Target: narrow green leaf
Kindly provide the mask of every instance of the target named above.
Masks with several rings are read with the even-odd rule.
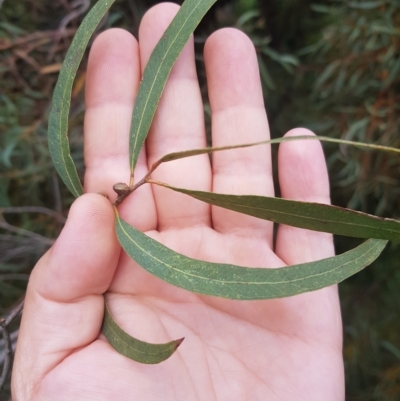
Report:
[[[350,7],[358,9],[367,10],[375,9],[379,7],[381,7],[385,5],[385,2],[383,1],[368,1],[360,2],[352,1],[347,4],[350,6]]]
[[[70,155],[68,139],[68,121],[70,106],[71,93],[74,80],[76,73],[83,56],[89,40],[97,26],[115,0],[99,0],[90,11],[81,24],[75,36],[64,60],[54,92],[53,99],[53,106],[49,117],[48,138],[50,153],[55,167],[63,181],[74,196],[77,197],[83,194],[83,190],[82,185],[79,179],[75,165]]]
[[[373,150],[390,152],[391,153],[400,153],[400,149],[376,144],[365,143],[347,140],[337,139],[323,136],[307,135],[300,135],[302,136],[283,137],[270,140],[234,145],[219,147],[211,147],[192,149],[184,151],[170,153],[164,156],[155,163],[156,167],[162,163],[168,162],[180,159],[194,156],[204,154],[234,149],[244,148],[263,145],[274,144],[285,142],[304,140],[317,140],[323,142],[335,143],[352,146]]]
[[[240,16],[237,20],[236,25],[238,28],[242,28],[245,24],[252,20],[256,18],[260,18],[261,14],[259,10],[251,9]]]
[[[203,202],[273,222],[316,231],[326,232],[338,235],[361,238],[375,238],[400,242],[400,220],[382,218],[353,210],[330,205],[308,202],[295,201],[272,197],[267,197],[252,195],[238,195],[222,194],[190,190],[170,186],[164,183],[149,180],[148,182],[168,188],[174,191],[186,194]]]
[[[152,344],[135,339],[122,330],[113,319],[105,302],[105,314],[102,328],[102,332],[107,339],[111,346],[121,354],[135,361],[146,364],[157,364],[169,358],[177,349],[184,339],[180,339],[163,344]]]
[[[266,86],[266,87],[272,91],[276,91],[276,86],[274,81],[261,55],[258,55],[258,63],[261,77],[263,82]]]
[[[339,60],[335,60],[326,67],[316,80],[314,85],[315,89],[320,89],[333,75],[335,71],[339,66],[340,65],[340,61]]]
[[[132,227],[122,220],[116,210],[116,230],[119,241],[126,252],[141,266],[149,272],[167,282],[190,291],[220,297],[241,300],[250,300],[286,297],[326,287],[342,281],[372,263],[380,254],[386,245],[387,241],[371,239],[354,249],[341,255],[314,262],[274,269],[262,268],[249,268],[226,264],[204,262],[186,257],[171,250]]]
[[[153,118],[170,72],[174,64],[189,38],[203,17],[211,7],[218,0],[186,0],[182,5],[179,11],[163,35],[152,53],[144,72],[142,81],[137,95],[133,112],[131,129],[130,134],[130,159],[131,173],[133,174],[140,151],[149,131]]]

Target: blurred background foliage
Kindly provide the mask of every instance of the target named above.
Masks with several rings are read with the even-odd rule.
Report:
[[[202,48],[208,35],[220,27],[235,26],[248,34],[256,45],[272,136],[277,138],[295,126],[306,126],[318,134],[353,140],[370,142],[400,148],[400,0],[363,1],[339,0],[314,1],[308,0],[219,0],[197,29],[196,44],[199,78],[204,97],[206,120],[210,119],[204,68],[202,64]],[[61,230],[73,199],[58,178],[52,166],[47,147],[46,130],[52,92],[64,55],[79,24],[91,4],[90,0],[0,0],[0,317],[23,296],[31,269]],[[399,246],[392,243],[375,264],[340,285],[344,323],[347,400],[400,400],[400,269]],[[329,166],[333,203],[378,215],[400,218],[400,159],[388,154],[364,151],[349,147],[324,145]],[[136,35],[141,17],[148,8],[161,1],[149,0],[117,0],[97,32],[115,26],[127,29]],[[77,75],[73,90],[70,120],[70,138],[72,154],[82,173],[83,169],[82,144],[82,126],[84,111],[85,58]],[[357,244],[354,240],[336,238],[337,252],[342,252]],[[0,366],[4,358],[4,344],[0,338]],[[18,323],[11,329],[14,342],[18,331]],[[0,400],[9,400],[7,385]]]

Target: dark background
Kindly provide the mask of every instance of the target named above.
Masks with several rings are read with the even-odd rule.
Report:
[[[235,26],[244,31],[252,38],[258,53],[266,104],[273,137],[279,137],[295,126],[306,126],[318,134],[358,141],[373,142],[400,148],[400,0],[365,1],[334,0],[318,3],[308,0],[219,0],[199,26],[196,37],[198,72],[205,101],[205,114],[209,122],[207,95],[202,58],[202,47],[208,35],[220,27]],[[72,197],[58,178],[52,166],[47,146],[46,130],[52,92],[61,63],[75,31],[90,5],[90,0],[0,0],[0,316],[12,307],[23,295],[31,269],[62,228]],[[344,323],[347,400],[400,400],[400,268],[399,246],[391,243],[382,256],[370,267],[340,285]],[[335,145],[324,145],[330,173],[333,203],[386,217],[400,218],[400,160],[398,156]],[[117,0],[98,30],[121,26],[136,35],[139,22],[146,9],[160,1],[140,0]],[[74,86],[70,119],[70,138],[72,154],[82,173],[82,129],[86,58],[80,67]],[[338,254],[356,245],[359,241],[347,238],[336,238],[336,247]],[[0,338],[0,368],[4,357],[4,344]],[[0,400],[9,400],[7,385]],[[18,321],[12,328],[14,339],[18,329]]]

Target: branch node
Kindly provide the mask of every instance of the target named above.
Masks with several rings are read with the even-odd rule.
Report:
[[[114,204],[116,207],[120,205],[124,200],[127,197],[133,192],[134,188],[127,185],[128,184],[122,183],[116,183],[118,184],[114,184],[113,189],[117,194],[118,196]]]

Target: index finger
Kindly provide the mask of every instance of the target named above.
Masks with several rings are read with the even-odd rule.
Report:
[[[84,146],[85,166],[85,192],[100,192],[107,195],[112,201],[117,196],[113,191],[113,185],[120,182],[129,183],[130,176],[129,155],[129,135],[133,106],[140,82],[141,74],[139,48],[137,41],[130,33],[121,29],[110,29],[97,37],[92,47],[88,63],[86,89],[86,104]],[[128,222],[143,231],[154,229],[156,225],[156,215],[152,192],[150,186],[144,186],[127,198],[121,208],[122,215]],[[135,173],[135,179],[139,181],[147,172],[146,151],[142,151]],[[141,213],[128,213],[128,210],[141,210]]]

